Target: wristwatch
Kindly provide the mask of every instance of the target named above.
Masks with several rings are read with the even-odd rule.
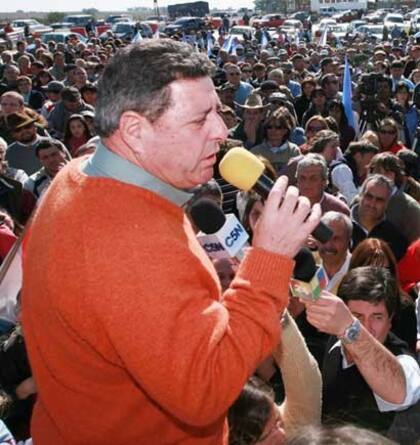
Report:
[[[360,334],[361,328],[361,324],[359,320],[355,318],[353,322],[345,331],[343,335],[339,337],[343,344],[349,344],[355,342],[358,338]]]

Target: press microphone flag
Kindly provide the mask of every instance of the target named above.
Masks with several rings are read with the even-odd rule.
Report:
[[[197,201],[191,208],[191,216],[195,225],[201,230],[197,235],[197,239],[210,258],[214,259],[229,258],[236,258],[242,260],[244,253],[243,248],[248,246],[249,236],[234,214],[224,215],[223,211],[212,200],[203,198]]]

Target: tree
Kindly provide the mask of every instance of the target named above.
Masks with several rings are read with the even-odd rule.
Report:
[[[58,22],[62,22],[65,15],[65,13],[59,12],[49,12],[46,17],[46,20],[47,24]]]
[[[85,14],[91,15],[95,17],[96,15],[99,11],[97,9],[93,8],[84,8],[86,9],[82,9],[82,13]]]

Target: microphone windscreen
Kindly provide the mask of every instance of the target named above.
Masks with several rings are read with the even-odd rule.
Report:
[[[293,273],[293,277],[298,280],[305,282],[309,282],[314,276],[317,270],[317,267],[313,256],[311,252],[308,248],[303,247],[299,251],[294,258],[295,262]]]
[[[229,150],[222,159],[219,165],[219,170],[221,175],[226,181],[240,189],[248,192],[254,185],[263,173],[265,169],[264,163],[254,155],[244,148],[240,147],[236,147]]]
[[[226,221],[226,217],[221,209],[212,199],[203,198],[196,201],[191,207],[190,213],[192,219],[194,223],[199,229],[201,231],[206,234],[211,234],[215,233],[222,228]]]

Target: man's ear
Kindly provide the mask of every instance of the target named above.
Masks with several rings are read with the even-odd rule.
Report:
[[[137,112],[131,110],[123,113],[120,118],[119,125],[119,130],[122,140],[130,147],[138,147],[142,140],[144,140],[147,132],[151,129],[151,125],[150,121],[143,116]]]

